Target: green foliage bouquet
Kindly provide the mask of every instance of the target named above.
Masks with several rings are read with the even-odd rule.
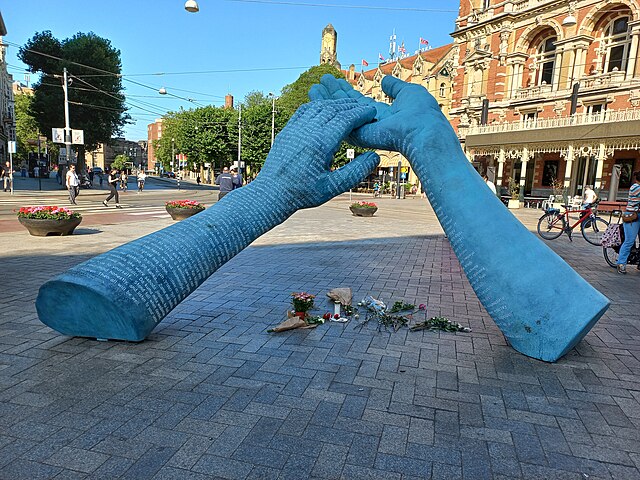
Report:
[[[39,219],[43,219],[64,220],[74,218],[81,218],[81,214],[62,207],[54,206],[31,206],[29,207],[24,207],[20,208],[17,214],[18,218]]]

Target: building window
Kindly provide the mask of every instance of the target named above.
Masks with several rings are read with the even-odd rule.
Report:
[[[628,17],[624,16],[616,19],[610,22],[606,28],[604,34],[603,42],[606,47],[607,51],[605,59],[605,72],[618,71],[622,71],[626,69],[630,44],[631,42],[628,23]]]
[[[551,187],[556,180],[558,180],[559,161],[557,160],[544,161],[541,185],[547,187]]]
[[[490,6],[491,0],[483,0],[483,10],[487,10]]]
[[[439,87],[439,96],[444,98],[445,96],[446,98],[446,85],[445,83],[441,83]]]
[[[539,86],[544,84],[551,85],[553,80],[554,67],[556,54],[555,49],[555,43],[558,37],[552,36],[545,39],[539,44],[536,55],[534,56],[534,60],[537,64],[536,81],[535,85]]]
[[[533,126],[535,123],[537,118],[537,114],[538,114],[537,110],[533,110],[535,111],[523,112],[522,113],[521,121],[527,126]]]

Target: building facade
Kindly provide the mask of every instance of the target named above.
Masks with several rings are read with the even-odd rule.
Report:
[[[147,154],[147,143],[145,140],[137,141],[132,141],[121,138],[113,138],[108,145],[106,144],[99,144],[96,149],[85,153],[85,163],[88,168],[100,167],[105,171],[109,169],[116,156],[126,154],[130,159],[131,164],[127,168],[132,171],[144,168],[148,165]]]
[[[391,75],[407,82],[421,85],[427,89],[438,102],[444,114],[448,117],[452,99],[452,75],[455,70],[454,57],[454,44],[448,44],[437,48],[426,49],[411,55],[399,55],[395,60],[380,64],[375,68],[357,73],[353,64],[344,73],[346,78],[357,91],[380,102],[390,103],[390,99],[383,92],[381,86],[382,78],[386,75]],[[406,175],[406,181],[416,186],[419,181],[407,160],[398,152],[383,151],[377,150],[380,157],[379,171],[383,176],[390,175],[393,179],[397,174],[398,164]]]
[[[162,165],[160,160],[156,156],[154,142],[158,141],[162,136],[162,119],[158,119],[153,123],[148,125],[147,152],[148,159],[147,168],[149,170],[153,170],[159,174],[162,170]]]
[[[569,196],[581,194],[586,185],[593,185],[602,198],[626,198],[626,191],[632,182],[631,173],[640,169],[640,64],[638,57],[640,33],[640,2],[633,0],[462,0],[453,36],[455,63],[451,119],[469,159],[479,171],[495,178],[495,185],[505,187],[509,181],[519,182],[522,195],[545,196],[561,188]]]
[[[0,160],[3,164],[9,158],[7,141],[16,141],[15,128],[15,116],[13,90],[13,77],[7,72],[6,53],[7,45],[3,43],[2,38],[7,32],[1,13],[0,14]]]

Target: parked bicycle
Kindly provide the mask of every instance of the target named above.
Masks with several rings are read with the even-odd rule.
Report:
[[[619,240],[615,242],[617,244],[604,246],[607,242],[603,242],[603,253],[606,263],[613,268],[617,268],[617,262],[620,248],[624,240],[624,230],[620,222],[622,211],[617,211],[611,212],[618,215],[618,223],[617,223],[619,230]],[[627,265],[637,265],[640,270],[640,246],[637,236],[631,248],[629,256],[627,260]]]
[[[582,235],[587,242],[593,245],[601,246],[601,238],[609,223],[596,215],[594,210],[597,206],[597,202],[584,209],[571,210],[569,205],[562,205],[565,210],[562,214],[558,208],[550,208],[546,210],[544,215],[540,218],[537,227],[537,232],[544,240],[555,240],[565,232],[571,242],[573,230],[576,226],[580,225]],[[579,214],[579,219],[573,224],[571,224],[570,214]]]

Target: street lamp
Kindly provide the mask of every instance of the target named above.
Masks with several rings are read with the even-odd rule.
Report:
[[[194,0],[187,0],[184,5],[185,10],[191,13],[195,13],[199,11],[199,7],[196,1]]]
[[[172,158],[170,163],[172,168],[172,170],[175,174],[175,151],[175,139],[173,138],[171,139],[172,151]]]
[[[272,113],[271,134],[271,146],[273,146],[275,134],[275,102],[276,98],[274,94],[271,91],[267,96],[272,98]]]

